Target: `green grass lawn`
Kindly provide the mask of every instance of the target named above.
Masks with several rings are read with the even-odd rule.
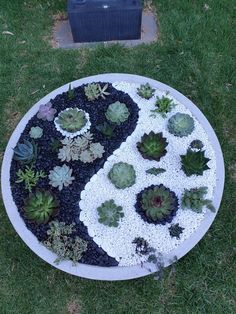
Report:
[[[129,49],[116,45],[92,49],[70,50],[52,49],[49,44],[52,31],[53,15],[65,9],[66,0],[20,0],[16,1],[0,0],[0,152],[1,156],[12,132],[20,119],[36,101],[54,89],[70,81],[94,74],[114,72],[132,73],[147,76],[170,85],[190,98],[204,113],[217,133],[224,153],[226,172],[226,181],[223,201],[218,215],[206,236],[191,252],[177,263],[175,273],[167,268],[162,281],[156,281],[150,276],[141,279],[119,282],[107,282],[86,280],[71,276],[52,267],[35,255],[21,240],[9,222],[2,201],[0,205],[0,314],[63,314],[67,313],[80,314],[113,314],[206,313],[236,313],[235,295],[236,295],[235,241],[236,157],[235,159],[236,133],[236,4],[234,0],[158,0],[154,1],[159,18],[160,34],[158,43]],[[14,35],[1,34],[3,31],[11,31]]]

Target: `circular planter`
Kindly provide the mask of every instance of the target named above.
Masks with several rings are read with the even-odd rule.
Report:
[[[145,77],[134,75],[116,73],[118,74],[105,74],[93,76],[74,81],[63,86],[53,91],[39,101],[27,112],[18,125],[12,135],[8,143],[3,160],[1,178],[3,199],[6,209],[9,218],[16,231],[22,239],[30,248],[33,251],[45,261],[57,268],[71,274],[86,278],[100,280],[125,280],[144,276],[156,271],[155,265],[152,264],[121,267],[122,266],[110,267],[91,266],[86,264],[79,263],[74,267],[70,261],[63,261],[58,265],[54,264],[55,254],[41,244],[33,234],[27,229],[23,220],[20,215],[12,197],[10,183],[10,171],[11,161],[13,157],[13,149],[17,143],[23,130],[31,117],[37,113],[39,106],[48,102],[59,94],[68,90],[70,83],[72,88],[88,83],[100,81],[114,83],[114,82],[125,81],[131,83],[144,84],[148,82],[155,88],[167,92],[174,98],[188,108],[191,112],[200,122],[206,132],[215,152],[216,158],[216,185],[214,192],[213,203],[216,209],[216,213],[207,212],[198,229],[186,240],[180,243],[178,247],[169,253],[164,255],[164,267],[168,266],[175,256],[178,260],[191,250],[201,239],[205,234],[211,225],[216,215],[219,208],[223,192],[224,182],[224,164],[223,157],[220,145],[213,129],[205,117],[201,112],[190,100],[174,89],[162,83]]]

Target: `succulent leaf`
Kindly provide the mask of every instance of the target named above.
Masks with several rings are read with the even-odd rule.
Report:
[[[114,131],[115,127],[110,124],[106,122],[104,122],[104,123],[97,126],[96,129],[100,132],[105,136],[108,138],[110,138],[114,137]]]
[[[162,168],[159,168],[153,167],[151,168],[147,170],[146,169],[146,173],[151,174],[156,176],[157,175],[165,172],[166,170]]]
[[[99,219],[97,220],[101,223],[110,227],[118,227],[119,220],[123,217],[124,217],[124,214],[121,206],[117,206],[114,202],[114,200],[110,199],[112,200],[105,201],[105,202],[101,204],[101,206],[97,208],[98,213],[99,215]]]
[[[194,128],[194,121],[192,117],[190,115],[178,112],[169,119],[167,127],[168,127],[168,131],[172,134],[178,137],[183,137],[187,136],[193,132]]]
[[[205,151],[193,151],[189,149],[188,148],[186,155],[182,155],[180,156],[181,158],[182,167],[181,169],[185,172],[186,176],[197,175],[203,175],[203,172],[208,169],[210,169],[207,164],[210,160],[210,159],[205,157]]]
[[[69,108],[65,110],[61,112],[60,112],[56,120],[56,123],[64,130],[69,132],[74,133],[81,130],[86,124],[87,123],[87,119],[85,115],[85,112],[76,108]]]
[[[128,118],[130,114],[130,113],[127,107],[124,103],[120,103],[118,100],[117,102],[110,104],[105,114],[106,118],[113,123],[120,124],[126,121]]]
[[[112,168],[108,174],[108,177],[113,184],[114,184],[116,188],[120,189],[124,189],[132,186],[135,182],[136,178],[136,174],[133,166],[129,164],[123,162],[119,162],[119,163],[114,164]]]
[[[167,113],[168,113],[176,106],[173,102],[173,100],[167,97],[163,96],[162,98],[157,97],[157,99],[155,105],[157,108],[154,110],[150,110],[154,113],[158,113],[164,118],[166,117]]]
[[[72,175],[72,169],[71,169],[66,165],[65,164],[62,166],[55,166],[49,173],[49,184],[53,186],[54,187],[58,187],[60,191],[61,191],[64,186],[66,187],[73,183],[71,182],[76,179]]]
[[[137,88],[137,93],[139,96],[148,100],[149,99],[154,96],[155,89],[153,89],[149,83],[145,83],[147,84],[141,84],[139,88]]]

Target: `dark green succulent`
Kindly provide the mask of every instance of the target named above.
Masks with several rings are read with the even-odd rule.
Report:
[[[26,164],[32,162],[36,159],[37,155],[37,146],[33,141],[31,142],[27,140],[24,140],[23,143],[18,143],[14,149],[14,159],[21,162]]]
[[[139,255],[141,256],[143,255],[147,255],[152,252],[154,251],[154,250],[144,238],[140,237],[136,237],[132,242],[132,243],[136,244],[135,252]]]
[[[153,222],[159,222],[163,223],[171,221],[178,208],[178,200],[174,192],[170,191],[171,190],[167,188],[161,184],[155,186],[153,185],[143,190],[141,194],[141,208],[147,218]]]
[[[204,198],[207,193],[207,187],[201,187],[199,188],[193,188],[189,190],[187,190],[185,189],[183,194],[182,196],[182,200],[181,204],[182,208],[186,208],[191,209],[196,212],[199,213],[201,213],[204,206],[205,206],[213,212],[215,212],[215,209],[212,203],[212,201]]]
[[[71,84],[69,84],[69,90],[68,88],[67,96],[69,100],[73,100],[75,97],[75,90],[71,88]]]
[[[147,170],[146,169],[146,173],[151,174],[156,176],[157,175],[165,172],[166,170],[162,168],[159,168],[153,167],[151,168]]]
[[[105,201],[105,202],[101,204],[101,206],[97,208],[98,214],[99,214],[99,218],[98,221],[103,224],[110,227],[118,227],[119,220],[123,217],[124,217],[124,214],[121,206],[117,206],[114,202],[114,200],[110,199],[112,200]]]
[[[169,231],[171,237],[176,237],[178,239],[180,238],[180,234],[183,232],[184,228],[182,228],[179,224],[179,223],[175,224],[172,224],[169,228],[168,227]]]
[[[168,131],[172,134],[178,137],[183,137],[187,136],[193,132],[194,128],[194,121],[192,117],[190,115],[178,112],[174,115],[168,120]]]
[[[197,140],[193,140],[190,144],[190,148],[193,149],[201,150],[204,146],[204,143],[203,145],[202,141],[195,139]]]
[[[149,134],[146,134],[146,133],[142,136],[141,141],[137,143],[137,147],[142,156],[146,159],[160,161],[161,157],[162,157],[167,153],[166,148],[168,144],[166,140],[163,136],[162,132],[158,133],[154,133],[152,130]]]
[[[29,198],[26,200],[24,208],[25,215],[28,219],[37,223],[38,224],[44,224],[48,222],[50,218],[58,214],[59,210],[59,203],[55,196],[50,192],[48,191],[39,190],[34,193],[35,194],[30,194]]]
[[[51,138],[50,141],[50,146],[53,152],[59,153],[58,152],[59,150],[62,146],[62,144],[60,140],[53,138]]]
[[[153,89],[149,83],[145,83],[147,84],[143,84],[138,88],[137,89],[137,93],[139,96],[148,100],[149,99],[154,96],[155,89]]]
[[[188,148],[186,155],[182,155],[180,156],[181,158],[182,168],[181,168],[185,173],[187,176],[196,175],[203,175],[203,172],[208,169],[210,169],[207,164],[210,160],[210,159],[205,157],[205,151],[193,151],[189,149]]]
[[[96,129],[104,135],[105,137],[110,138],[114,137],[115,133],[114,135],[115,126],[112,125],[106,122],[104,122],[104,123],[97,126]]]
[[[133,166],[127,163],[121,162],[114,164],[112,168],[108,174],[108,177],[113,184],[114,184],[116,188],[120,189],[124,189],[128,187],[131,187],[135,182],[136,178],[136,174]]]
[[[127,107],[124,103],[119,103],[121,102],[117,101],[116,102],[109,105],[107,110],[105,114],[106,118],[113,123],[118,124],[118,125],[126,121],[128,118],[130,114],[130,113]]]
[[[81,130],[85,125],[87,121],[84,111],[80,110],[79,110],[76,108],[70,108],[63,111],[59,114],[57,120],[56,118],[56,123],[58,123],[62,129],[72,133],[74,133]]]
[[[165,118],[167,114],[168,113],[176,106],[173,102],[173,100],[167,97],[162,96],[164,97],[161,98],[157,97],[157,102],[156,100],[155,106],[158,107],[154,110],[151,110],[151,112],[155,113],[159,113],[161,116]]]

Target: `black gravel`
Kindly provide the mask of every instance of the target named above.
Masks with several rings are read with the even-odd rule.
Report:
[[[169,190],[169,191],[173,198],[174,196],[173,208],[168,217],[164,218],[165,219],[157,220],[155,223],[153,220],[146,216],[144,211],[143,211],[141,202],[142,200],[142,196],[143,192],[144,192],[155,187],[155,185],[152,185],[144,189],[139,193],[137,195],[137,200],[135,206],[136,211],[141,217],[144,221],[149,223],[157,225],[158,224],[164,225],[171,222],[176,214],[179,206],[178,199],[175,193],[169,189],[165,187],[165,189]],[[158,185],[160,186],[160,187],[164,185],[162,184]]]
[[[60,202],[60,212],[57,219],[68,224],[76,222],[76,230],[75,234],[88,241],[88,249],[84,254],[80,262],[87,264],[103,266],[115,266],[119,264],[115,259],[107,255],[105,251],[98,246],[88,234],[87,227],[78,219],[80,211],[79,205],[80,195],[86,184],[90,179],[104,164],[107,159],[134,130],[137,124],[139,108],[136,103],[132,100],[128,94],[117,90],[109,84],[108,90],[110,94],[105,100],[101,99],[89,102],[84,93],[84,85],[75,89],[75,98],[72,100],[68,100],[67,93],[63,93],[50,100],[53,106],[59,112],[69,107],[78,107],[89,113],[91,123],[91,127],[89,131],[93,134],[94,142],[99,142],[104,146],[105,152],[102,158],[96,160],[92,163],[82,163],[81,161],[61,162],[58,158],[58,152],[53,152],[50,145],[52,139],[58,139],[60,140],[64,138],[56,129],[53,122],[43,121],[35,116],[29,121],[21,135],[19,142],[23,142],[24,139],[31,140],[28,134],[32,126],[38,126],[42,128],[44,132],[42,138],[35,140],[39,148],[38,156],[35,165],[35,170],[44,170],[47,174],[56,166],[60,166],[65,163],[73,170],[72,174],[76,179],[69,187],[65,187],[60,191],[50,185],[48,178],[42,179],[41,178],[36,188],[50,190],[56,195]],[[20,214],[29,230],[37,237],[39,241],[44,241],[47,237],[48,224],[37,225],[29,221],[23,214],[24,200],[27,199],[29,194],[22,183],[15,183],[17,179],[16,172],[24,167],[18,161],[12,160],[11,167],[11,178],[10,180],[13,198],[18,208]],[[124,102],[130,111],[129,119],[116,128],[114,138],[110,139],[105,138],[100,132],[96,130],[96,126],[106,121],[105,117],[105,113],[109,105],[116,101]],[[106,83],[100,83],[102,87]]]

